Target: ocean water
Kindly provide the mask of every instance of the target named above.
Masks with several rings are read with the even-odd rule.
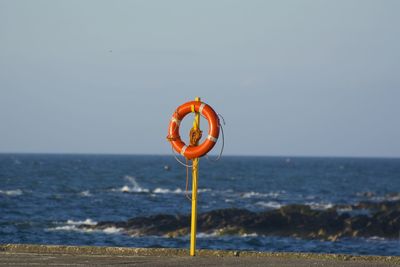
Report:
[[[0,243],[22,243],[108,246],[189,248],[189,237],[170,238],[161,236],[148,236],[138,237],[125,235],[117,228],[107,228],[102,231],[78,229],[79,224],[94,224],[99,221],[124,221],[132,217],[159,214],[190,214],[191,204],[185,195],[186,169],[177,163],[172,156],[56,155],[0,154]],[[373,201],[398,200],[400,189],[400,159],[334,158],[238,157],[226,156],[217,163],[212,163],[203,158],[200,162],[198,212],[224,208],[244,208],[254,211],[260,211],[277,208],[283,205],[297,203],[310,205],[316,209],[325,209],[337,204],[351,204],[366,200]],[[387,255],[400,255],[400,240],[377,238],[345,238],[335,242],[284,237],[248,235],[238,236],[220,236],[198,233],[197,248],[269,251],[283,251]]]

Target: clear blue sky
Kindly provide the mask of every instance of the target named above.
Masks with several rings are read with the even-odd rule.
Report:
[[[198,95],[226,118],[226,154],[246,155],[365,156],[400,157],[400,1],[230,1],[29,1],[0,1],[0,152],[17,152],[170,154],[170,146],[165,140],[169,118],[176,107]]]

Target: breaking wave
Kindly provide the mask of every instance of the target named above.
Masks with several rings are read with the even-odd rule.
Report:
[[[276,198],[282,194],[283,192],[280,191],[276,192],[261,193],[259,192],[249,191],[251,192],[245,192],[241,194],[241,197],[244,198],[268,198],[266,197]]]
[[[132,193],[143,193],[164,194],[180,194],[191,193],[191,190],[186,191],[186,190],[179,188],[174,189],[164,188],[158,187],[153,190],[143,187],[138,183],[134,177],[130,176],[126,176],[123,178],[129,182],[129,184],[125,185],[120,188],[115,188],[110,190],[115,192]],[[198,189],[198,193],[208,192],[212,190],[208,188],[204,188],[202,189]],[[91,195],[89,191],[84,191],[80,193],[83,196],[89,196]]]
[[[123,178],[126,180],[131,184],[127,185],[124,185],[123,187],[116,189],[112,189],[112,191],[117,191],[125,193],[149,193],[150,191],[149,189],[141,187],[133,176],[128,176],[128,175]]]
[[[78,226],[85,225],[96,225],[97,223],[98,222],[91,220],[93,219],[88,218],[87,220],[81,221],[67,220],[67,222],[63,225],[50,228],[46,229],[49,231],[71,231],[85,233],[92,233],[96,232],[97,233],[101,232],[107,234],[114,234],[119,233],[123,230],[122,228],[118,228],[114,226],[107,227],[103,229],[82,228]]]

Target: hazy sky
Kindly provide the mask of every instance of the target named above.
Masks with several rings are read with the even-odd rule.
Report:
[[[400,1],[353,1],[349,0],[329,1],[148,1],[8,1],[0,0],[0,152],[20,152],[166,154],[170,153],[170,144],[165,140],[170,117],[177,106],[199,95],[225,117],[226,154],[246,155],[365,156],[400,157]]]

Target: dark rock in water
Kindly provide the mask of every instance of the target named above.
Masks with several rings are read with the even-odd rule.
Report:
[[[206,212],[198,215],[198,232],[209,233],[215,233],[221,235],[238,235],[254,233],[264,235],[291,236],[305,238],[330,240],[334,241],[342,237],[367,237],[376,236],[388,238],[399,238],[400,230],[400,201],[385,201],[383,202],[361,202],[355,205],[349,205],[350,210],[365,209],[370,210],[370,215],[352,215],[348,213],[338,213],[337,209],[343,209],[343,205],[330,208],[326,210],[315,210],[306,205],[289,205],[273,210],[257,213],[244,209],[223,209]],[[190,215],[176,215],[160,214],[151,216],[132,218],[125,222],[100,222],[95,225],[83,225],[79,227],[100,230],[112,227],[121,228],[127,235],[161,235],[171,237],[186,235],[190,233]]]

